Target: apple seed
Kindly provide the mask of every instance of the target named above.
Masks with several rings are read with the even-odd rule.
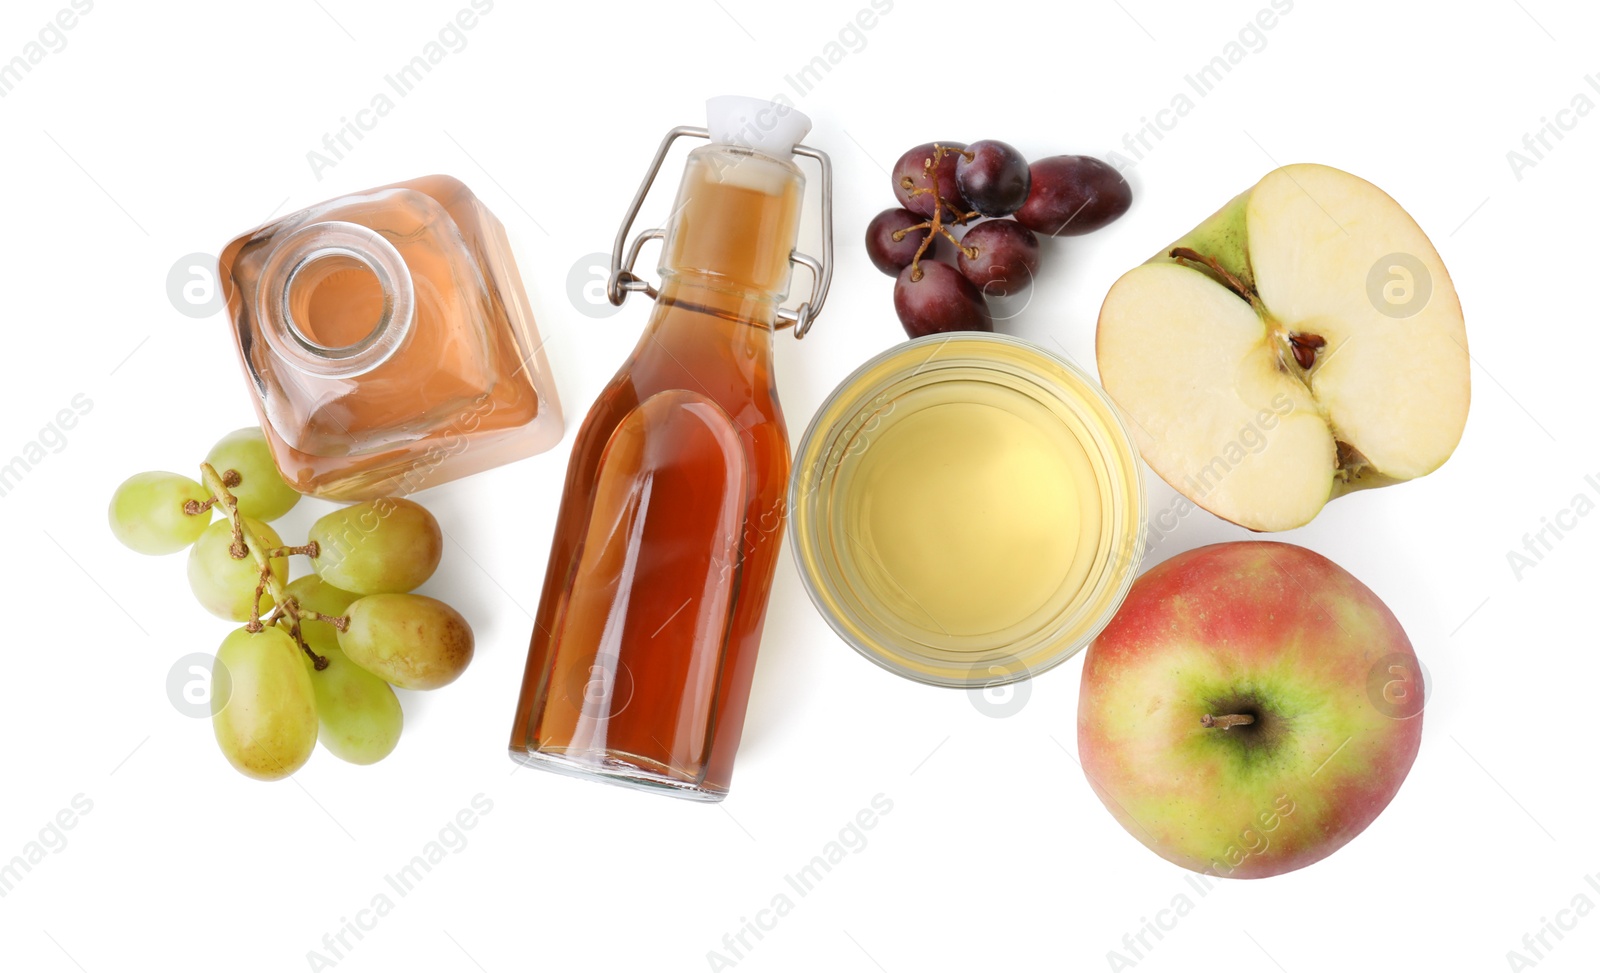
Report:
[[[1319,335],[1311,334],[1290,333],[1289,340],[1293,354],[1298,364],[1304,369],[1309,370],[1315,362],[1317,350],[1326,345],[1326,339]]]

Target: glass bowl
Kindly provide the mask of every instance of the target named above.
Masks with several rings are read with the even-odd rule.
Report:
[[[1025,679],[1054,667],[1083,648],[1109,621],[1133,582],[1144,551],[1144,491],[1136,453],[1117,409],[1094,381],[1070,362],[1021,339],[985,333],[931,335],[896,346],[862,365],[825,400],[799,444],[789,496],[791,543],[803,582],[821,614],[844,640],[877,665],[919,682],[957,688],[993,687]]]

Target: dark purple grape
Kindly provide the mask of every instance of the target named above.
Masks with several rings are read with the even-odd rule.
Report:
[[[924,260],[917,265],[921,272],[920,280],[911,279],[916,270],[909,266],[900,272],[894,287],[894,303],[896,312],[907,334],[913,338],[936,333],[967,330],[976,331],[993,331],[993,322],[985,299],[973,284],[948,264]]]
[[[989,220],[972,227],[963,237],[958,263],[961,274],[987,296],[1007,296],[1018,292],[1030,285],[1038,268],[1040,251],[1038,239],[1031,230],[1012,220]],[[967,248],[977,249],[976,257],[968,257]]]
[[[866,251],[874,266],[889,276],[897,276],[902,269],[911,263],[926,235],[926,230],[908,232],[898,241],[893,238],[895,233],[925,222],[923,218],[903,208],[893,208],[879,213],[868,225],[865,239]]]
[[[1026,201],[1014,216],[1018,222],[1037,232],[1058,236],[1081,235],[1106,226],[1128,210],[1132,201],[1131,187],[1113,167],[1096,158],[1085,156],[1057,156],[1036,161],[1031,167],[1031,188]]]
[[[957,142],[942,142],[920,145],[903,154],[892,169],[891,174],[896,199],[907,209],[925,219],[932,218],[934,211],[934,196],[930,193],[913,194],[904,182],[909,179],[914,188],[932,188],[924,170],[924,163],[933,157],[936,144],[955,150],[963,150],[966,144]],[[939,196],[949,204],[944,215],[949,218],[953,210],[965,213],[968,209],[957,185],[955,173],[959,152],[951,152],[941,159],[936,169]]]
[[[1015,213],[1028,198],[1031,178],[1028,163],[1021,153],[1009,144],[995,140],[981,140],[966,147],[973,157],[957,156],[956,183],[965,200],[980,214],[989,217],[1002,217]]]

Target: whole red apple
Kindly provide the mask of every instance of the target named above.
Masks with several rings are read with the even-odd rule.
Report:
[[[1236,878],[1263,878],[1303,867],[1332,854],[1366,828],[1393,798],[1416,758],[1422,729],[1420,669],[1409,641],[1394,615],[1372,591],[1339,566],[1312,551],[1285,543],[1253,541],[1211,545],[1173,557],[1138,578],[1117,615],[1087,650],[1077,724],[1081,763],[1095,792],[1124,828],[1165,859],[1194,871]]]

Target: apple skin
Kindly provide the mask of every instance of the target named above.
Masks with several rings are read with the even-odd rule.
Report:
[[[1250,263],[1247,221],[1248,204],[1255,186],[1236,196],[1192,230],[1149,259],[1145,263],[1179,263],[1170,253],[1177,248],[1187,248],[1212,257],[1226,270],[1254,289],[1255,283],[1253,268]]]
[[[1078,722],[1079,758],[1093,790],[1124,828],[1160,856],[1187,869],[1225,877],[1262,878],[1302,868],[1331,854],[1364,830],[1393,799],[1417,756],[1422,728],[1421,708],[1400,715],[1371,696],[1373,673],[1394,664],[1419,672],[1411,644],[1395,617],[1372,591],[1339,566],[1310,550],[1280,542],[1246,541],[1206,546],[1171,558],[1138,578],[1113,621],[1088,648],[1083,671]],[[1257,724],[1224,728],[1202,726],[1202,717],[1220,708],[1260,712]]]

